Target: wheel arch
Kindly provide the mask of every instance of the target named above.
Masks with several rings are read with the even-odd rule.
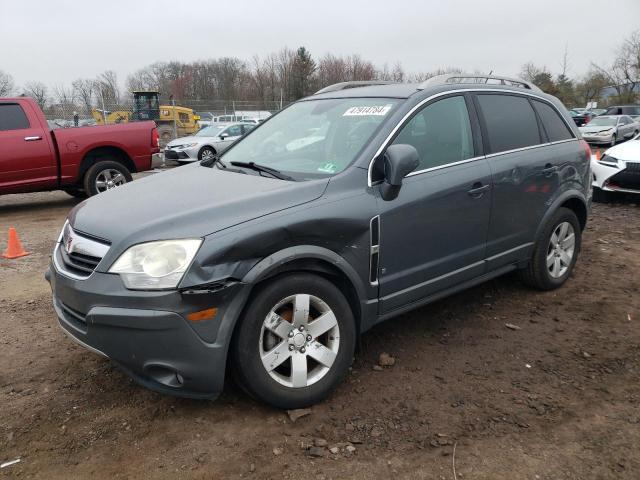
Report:
[[[539,224],[536,231],[535,239],[538,239],[544,227],[549,220],[559,208],[567,208],[573,211],[576,215],[579,221],[582,231],[586,226],[589,211],[587,201],[582,193],[576,190],[571,190],[565,192],[557,198],[547,210]]]
[[[90,167],[101,160],[112,160],[123,164],[131,173],[135,173],[137,170],[134,162],[124,150],[118,147],[112,146],[102,146],[100,147],[94,148],[85,153],[81,163],[78,175],[78,181],[82,181],[86,173]]]
[[[205,144],[201,146],[198,151],[198,156],[202,151],[202,150],[206,148],[211,148],[209,149],[213,150],[214,154],[217,154],[218,152],[218,151],[214,145],[209,144]]]
[[[363,301],[366,297],[365,290],[356,272],[351,265],[338,254],[322,247],[312,246],[298,246],[284,249],[265,258],[256,264],[242,279],[243,283],[251,285],[252,292],[265,282],[282,274],[294,272],[309,272],[325,277],[334,283],[346,297],[355,319],[356,325],[356,335],[360,334],[362,330],[363,319],[367,313],[363,311]]]

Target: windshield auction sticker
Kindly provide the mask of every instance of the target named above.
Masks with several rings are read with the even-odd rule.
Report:
[[[393,106],[389,104],[382,106],[366,106],[352,107],[347,110],[342,116],[383,116],[387,114]]]

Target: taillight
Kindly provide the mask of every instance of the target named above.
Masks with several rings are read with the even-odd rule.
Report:
[[[151,141],[151,146],[155,148],[159,148],[159,136],[158,132],[156,128],[153,128],[152,130]]]
[[[579,141],[588,159],[591,159],[592,155],[592,152],[590,147],[588,143],[583,139]]]
[[[584,123],[584,125],[588,124],[590,120],[590,117],[589,116],[585,116]]]

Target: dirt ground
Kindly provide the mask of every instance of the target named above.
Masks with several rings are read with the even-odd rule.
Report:
[[[152,478],[361,479],[380,478],[441,479],[640,479],[640,208],[630,199],[594,206],[574,276],[561,290],[542,294],[523,287],[514,275],[506,276],[380,325],[363,336],[362,347],[346,380],[328,400],[312,409],[311,414],[292,422],[287,414],[252,401],[231,384],[216,402],[185,400],[162,396],[138,387],[107,361],[72,343],[57,327],[48,285],[43,277],[53,245],[67,212],[77,201],[60,192],[0,197],[0,244],[4,249],[7,227],[15,226],[31,255],[18,260],[0,260],[0,463],[20,458],[22,462],[0,469],[0,478],[97,479]],[[383,351],[395,357],[396,365],[379,370],[372,368]]]

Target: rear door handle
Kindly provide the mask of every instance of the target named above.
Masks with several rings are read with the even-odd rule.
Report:
[[[477,182],[472,185],[472,187],[467,193],[472,196],[478,198],[482,196],[484,192],[489,190],[490,188],[490,184],[482,185],[482,183],[481,182]]]
[[[42,137],[40,136],[28,136],[23,138],[25,139],[23,140],[28,141],[37,141],[42,140]]]
[[[542,173],[546,176],[549,176],[558,170],[558,167],[549,163],[545,165],[546,166],[542,169]]]

